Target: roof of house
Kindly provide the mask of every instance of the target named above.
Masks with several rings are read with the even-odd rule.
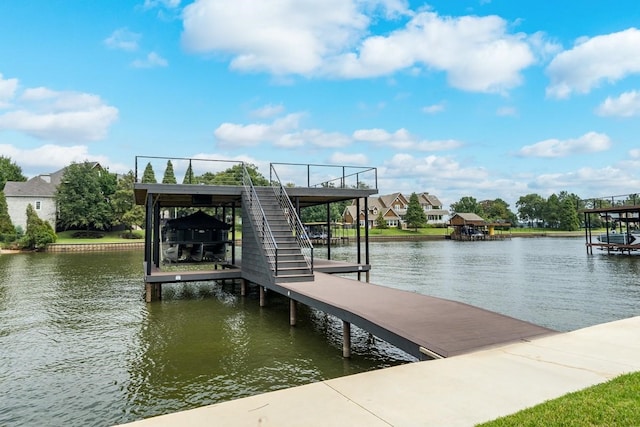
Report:
[[[42,174],[23,182],[7,181],[4,190],[5,197],[54,197],[58,186],[62,180],[66,167],[50,174]],[[91,162],[92,168],[100,165],[96,162]]]
[[[472,223],[472,222],[483,223],[486,221],[481,217],[474,213],[455,213],[451,218],[451,222],[455,221],[455,217],[459,217],[463,219],[464,221]]]
[[[441,207],[442,205],[441,201],[434,195],[427,193],[422,193],[420,196],[424,198],[430,205],[435,206]]]

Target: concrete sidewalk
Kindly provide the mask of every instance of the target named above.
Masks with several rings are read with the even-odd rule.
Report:
[[[570,332],[440,360],[418,362],[311,384],[134,422],[126,425],[139,427],[188,426],[381,426],[469,426],[503,416],[583,388],[609,380],[621,374],[640,370],[640,316]]]

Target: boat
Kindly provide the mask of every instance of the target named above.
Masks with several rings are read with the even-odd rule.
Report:
[[[601,233],[597,238],[600,243],[616,245],[621,245],[640,246],[640,231],[636,230],[631,232],[617,233],[613,232],[607,233]]]

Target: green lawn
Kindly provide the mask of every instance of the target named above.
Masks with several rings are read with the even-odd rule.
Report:
[[[77,238],[72,236],[79,231],[77,230],[67,230],[69,231],[58,232],[56,243],[59,244],[85,244],[108,243],[118,243],[143,241],[144,237],[144,231],[135,231],[140,237],[140,239],[127,239],[120,237],[123,233],[122,231],[116,232],[99,232],[103,237],[87,237]]]
[[[594,386],[577,392],[571,393],[561,397],[521,411],[515,414],[486,423],[480,424],[484,427],[561,426],[566,427],[601,426],[605,427],[623,427],[640,426],[640,372],[620,376],[606,383]],[[526,385],[522,385],[525,390]]]

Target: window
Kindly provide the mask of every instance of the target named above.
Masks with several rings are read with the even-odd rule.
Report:
[[[35,210],[41,210],[41,201],[36,201],[35,204]]]

